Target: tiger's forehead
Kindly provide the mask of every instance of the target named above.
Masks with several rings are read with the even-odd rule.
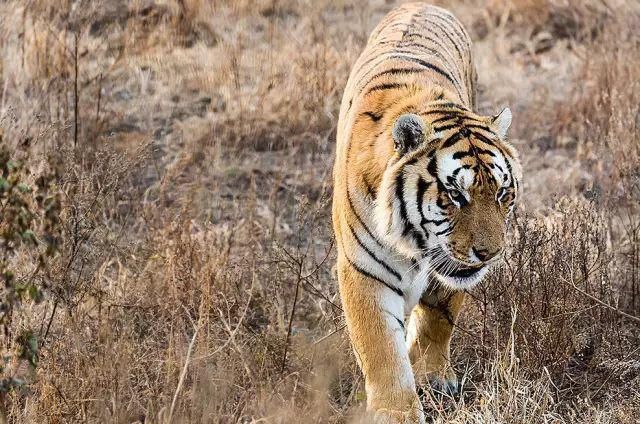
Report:
[[[506,158],[501,150],[480,140],[476,140],[473,136],[457,141],[454,145],[443,147],[436,150],[435,154],[437,162],[438,179],[451,188],[469,190],[475,186],[495,185],[499,187],[511,184],[513,177],[509,171],[509,166]]]

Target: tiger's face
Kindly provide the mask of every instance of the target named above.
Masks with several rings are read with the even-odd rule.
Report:
[[[411,114],[402,115],[395,123],[392,132],[396,153],[384,174],[376,207],[379,232],[400,251],[417,260],[429,259],[431,274],[445,285],[457,289],[472,287],[482,279],[491,265],[497,262],[504,250],[507,220],[513,209],[521,176],[521,168],[514,149],[504,139],[511,120],[511,112],[507,109],[495,117],[481,117],[461,109],[452,115],[453,124],[446,124],[446,115],[436,120],[445,124],[425,124],[430,117]]]

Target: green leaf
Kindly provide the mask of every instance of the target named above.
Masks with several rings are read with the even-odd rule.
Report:
[[[17,185],[18,190],[22,192],[23,193],[27,193],[31,192],[31,187],[26,184],[22,183],[21,183]]]
[[[32,284],[29,288],[29,295],[31,299],[32,300],[36,302],[40,295],[38,287],[36,285]]]
[[[22,235],[23,240],[36,244],[37,242],[35,235],[32,230],[27,230],[23,232]]]
[[[38,344],[37,339],[33,332],[27,331],[19,337],[18,341],[21,345],[21,352],[19,357],[22,359],[26,359],[32,367],[36,367],[38,363]]]
[[[38,350],[38,345],[37,338],[34,334],[30,334],[28,338],[28,344],[31,352],[35,354],[37,354]]]

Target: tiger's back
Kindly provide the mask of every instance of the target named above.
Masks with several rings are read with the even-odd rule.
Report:
[[[389,13],[376,27],[371,34],[364,50],[354,65],[345,89],[340,116],[340,127],[344,132],[345,126],[361,107],[368,107],[367,103],[376,103],[380,96],[375,92],[392,91],[412,83],[425,84],[438,84],[456,94],[458,101],[470,108],[475,107],[475,84],[476,76],[472,54],[470,37],[460,22],[447,10],[423,3],[408,3]],[[380,114],[388,103],[380,102],[378,110],[372,111],[374,121]],[[391,93],[387,93],[382,97],[387,97]]]

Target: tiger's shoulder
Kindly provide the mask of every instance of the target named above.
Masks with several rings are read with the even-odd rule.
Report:
[[[445,98],[470,108],[476,103],[475,72],[471,48],[471,39],[461,23],[449,12],[442,8],[418,2],[405,4],[389,12],[373,31],[362,53],[353,66],[343,96],[337,133],[336,165],[333,172],[338,181],[350,179],[364,191],[374,191],[379,182],[387,161],[394,154],[393,145],[382,140],[391,130],[396,117],[408,111],[417,111],[432,101]],[[347,169],[359,171],[350,175]]]

